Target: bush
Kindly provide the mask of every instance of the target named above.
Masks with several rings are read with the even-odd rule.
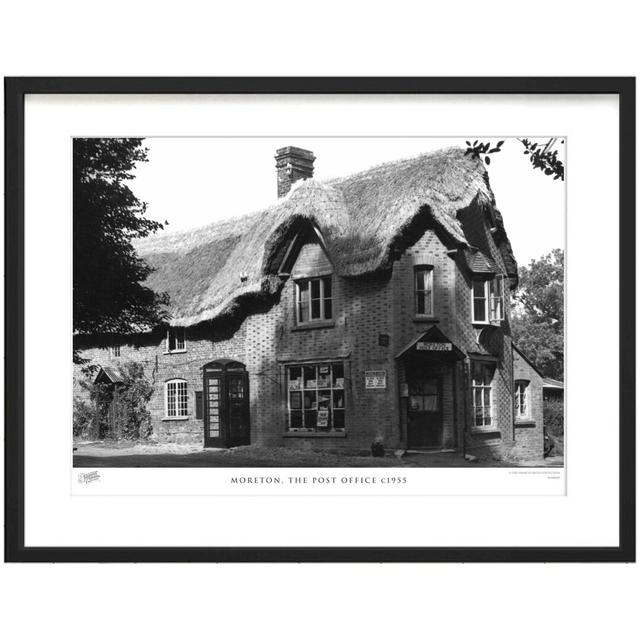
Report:
[[[144,375],[143,366],[137,363],[128,363],[119,371],[125,381],[118,391],[118,425],[117,430],[121,438],[128,439],[147,439],[151,434],[151,415],[147,407],[149,401],[153,393],[153,387]]]
[[[151,435],[151,416],[147,406],[153,392],[153,385],[145,378],[143,366],[137,363],[130,362],[120,366],[119,373],[123,382],[116,385],[109,383],[93,383],[91,372],[87,372],[86,379],[80,382],[81,387],[88,393],[89,401],[78,399],[74,400],[73,428],[75,437],[96,437],[120,440],[121,439],[129,440],[146,439]]]
[[[93,435],[92,430],[94,416],[94,412],[90,404],[84,400],[75,398],[74,400],[73,411],[73,434],[74,438],[85,439],[89,438]]]
[[[564,435],[564,402],[562,398],[548,398],[544,400],[543,406],[544,424],[547,431],[550,435],[558,437]]]

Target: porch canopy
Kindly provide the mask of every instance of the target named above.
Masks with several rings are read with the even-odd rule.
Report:
[[[101,366],[94,380],[94,383],[108,382],[114,384],[120,384],[124,382],[124,380],[119,372],[110,367],[106,366]]]
[[[397,359],[412,356],[419,356],[424,355],[437,356],[444,360],[454,361],[459,360],[463,360],[465,356],[464,352],[460,349],[437,327],[433,326],[425,332],[423,332],[401,349],[395,357]]]

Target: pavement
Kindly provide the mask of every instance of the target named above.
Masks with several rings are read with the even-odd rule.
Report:
[[[205,449],[200,445],[182,445],[178,444],[81,442],[74,444],[74,467],[90,468],[109,467],[286,467],[495,467],[531,466],[538,467],[562,466],[562,458],[553,461],[549,458],[537,464],[518,464],[500,459],[490,452],[481,456],[474,462],[466,461],[460,452],[411,452],[399,457],[388,451],[384,457],[373,457],[364,453],[357,454],[342,452],[315,451],[310,449],[299,450],[280,447],[265,447],[254,445],[224,449]]]

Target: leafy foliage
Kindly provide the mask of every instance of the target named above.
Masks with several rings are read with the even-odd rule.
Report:
[[[73,407],[73,434],[74,438],[87,438],[92,436],[92,429],[94,416],[94,412],[91,405],[87,401],[80,398],[74,398]]]
[[[554,181],[560,179],[564,181],[564,164],[557,158],[558,153],[557,150],[550,151],[548,144],[543,146],[537,143],[531,142],[527,139],[522,139],[521,142],[525,147],[524,154],[528,155],[533,167],[541,170],[546,175],[553,176]],[[564,145],[564,139],[560,142]]]
[[[93,376],[88,375],[80,382],[80,386],[87,392],[88,400],[78,399],[74,400],[74,413],[73,418],[74,436],[80,438],[102,438],[131,440],[146,439],[151,433],[151,415],[147,407],[154,390],[153,386],[145,376],[142,365],[134,362],[127,362],[118,370],[124,382],[116,386],[107,382],[94,383]]]
[[[545,376],[563,380],[564,370],[564,252],[555,248],[552,252],[519,269],[519,287],[515,294],[511,325],[512,335],[515,343],[534,363]]]
[[[543,407],[544,411],[544,425],[548,433],[553,436],[559,437],[564,435],[564,402],[562,397],[554,397],[552,398],[545,398]]]
[[[488,165],[490,164],[490,158],[488,154],[499,153],[504,142],[504,139],[498,142],[492,149],[490,143],[481,143],[477,140],[475,140],[472,146],[469,141],[466,141],[467,148],[464,155],[470,155],[474,158],[484,158],[484,162]]]
[[[525,138],[519,140],[525,147],[524,154],[529,156],[530,161],[533,167],[541,170],[546,175],[553,176],[553,180],[564,179],[564,175],[565,171],[563,163],[558,157],[558,153],[557,149],[552,151],[551,146],[555,139],[553,138],[549,139],[546,144],[541,144],[537,142],[533,142]],[[476,139],[472,145],[469,141],[465,141],[467,146],[465,155],[470,155],[475,158],[483,158],[485,163],[489,166],[491,159],[489,154],[500,152],[505,140],[500,141],[492,148],[489,142],[480,142]],[[561,144],[564,144],[564,140],[560,140]]]
[[[126,183],[133,178],[132,170],[138,162],[147,161],[147,150],[138,138],[118,139],[97,138],[93,139],[74,139],[73,150],[73,292],[74,330],[79,333],[127,333],[158,324],[166,317],[161,309],[167,298],[154,292],[142,284],[152,271],[151,267],[137,256],[131,241],[163,228],[163,224],[144,217],[146,205],[137,198]]]

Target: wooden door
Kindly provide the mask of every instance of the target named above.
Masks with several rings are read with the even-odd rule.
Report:
[[[228,446],[237,446],[250,444],[248,400],[248,377],[246,373],[227,373],[226,378],[226,421],[228,437]]]
[[[443,443],[442,394],[442,381],[440,377],[423,375],[416,373],[409,383],[409,394],[407,406],[407,444],[409,448],[441,448]]]

